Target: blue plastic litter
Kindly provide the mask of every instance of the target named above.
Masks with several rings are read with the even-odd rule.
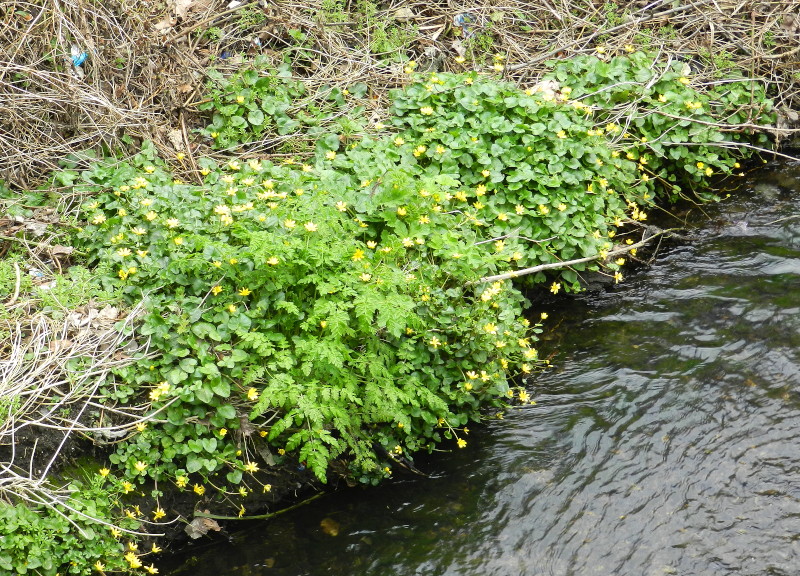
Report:
[[[88,54],[86,52],[82,52],[76,55],[72,55],[71,58],[73,65],[77,67],[82,65],[86,60],[88,58]]]
[[[465,13],[459,13],[454,18],[454,25],[457,27],[463,27],[471,24],[474,20],[471,14]]]
[[[461,13],[454,16],[453,20],[454,26],[461,29],[466,39],[473,35],[475,31],[472,28],[473,23],[474,25],[475,20],[471,14],[467,13]]]

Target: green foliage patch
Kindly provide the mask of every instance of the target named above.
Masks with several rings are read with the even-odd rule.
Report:
[[[228,77],[213,69],[209,70],[209,99],[199,105],[199,110],[212,112],[212,122],[199,133],[210,139],[213,149],[225,149],[247,143],[269,140],[274,147],[290,136],[294,136],[293,141],[306,140],[312,141],[321,134],[334,132],[348,136],[362,127],[355,119],[359,118],[364,108],[347,103],[347,96],[362,97],[366,91],[366,84],[357,83],[346,90],[336,87],[323,87],[314,98],[309,98],[304,83],[292,77],[289,67],[284,64],[277,69],[270,69],[265,58],[259,57],[248,66]]]
[[[118,518],[121,514],[120,495],[124,492],[110,484],[106,476],[96,475],[88,481],[73,481],[68,488],[69,498],[61,497],[62,503],[48,506],[36,506],[31,503],[16,503],[0,502],[0,569],[5,574],[45,576],[118,572],[134,567],[142,567],[145,572],[154,573],[152,564],[145,566],[142,551],[135,555],[118,540],[122,535],[121,529],[135,531],[141,524],[133,518]]]
[[[606,258],[622,234],[643,222],[654,204],[688,196],[706,198],[711,179],[734,173],[752,145],[765,141],[748,126],[772,121],[769,103],[759,83],[732,80],[697,87],[684,63],[659,61],[647,53],[579,57],[554,63],[551,75],[529,90],[474,73],[421,75],[411,74],[409,85],[392,93],[389,116],[355,141],[332,119],[345,94],[331,91],[333,108],[298,112],[297,99],[306,97],[305,88],[284,71],[263,72],[257,65],[225,78],[217,76],[207,107],[213,116],[206,131],[219,148],[297,131],[314,136],[315,152],[304,163],[293,159],[278,163],[256,157],[225,162],[202,160],[202,185],[175,181],[149,145],[129,163],[98,163],[85,172],[60,175],[90,197],[82,206],[83,227],[75,238],[102,286],[134,302],[144,299],[148,308],[140,333],[150,338],[153,356],[121,374],[104,390],[109,403],[148,399],[153,421],[120,446],[111,459],[131,485],[155,478],[204,495],[207,485],[228,496],[270,489],[255,476],[261,463],[295,457],[324,481],[334,460],[346,463],[350,476],[373,483],[391,474],[391,457],[444,445],[466,446],[467,422],[481,418],[487,408],[501,410],[509,396],[528,403],[519,378],[537,367],[536,335],[542,329],[522,317],[528,304],[520,289],[579,290],[584,271],[601,272],[620,282],[626,258]],[[527,268],[585,258],[591,261],[525,276],[527,283],[481,280],[495,274],[524,274]]]

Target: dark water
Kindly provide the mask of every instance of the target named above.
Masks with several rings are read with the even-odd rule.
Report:
[[[514,576],[519,575],[800,575],[800,163],[768,166],[727,202],[691,216],[687,239],[660,252],[653,264],[601,296],[581,299],[567,310],[551,312],[551,319],[562,322],[560,340],[542,345],[558,350],[554,369],[538,378],[532,390],[538,405],[516,410],[472,433],[467,449],[421,463],[435,478],[400,481],[371,490],[343,490],[272,521],[255,525],[228,542],[195,552],[196,563],[172,573],[197,576],[404,575]],[[337,522],[338,536],[328,535],[319,523]]]

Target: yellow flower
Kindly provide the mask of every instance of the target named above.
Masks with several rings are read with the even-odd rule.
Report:
[[[223,438],[227,435],[228,431],[226,428],[220,428],[218,432],[219,436]]]
[[[504,69],[504,67],[502,63],[497,62],[493,65],[493,69],[498,72],[502,72]]]
[[[666,96],[662,94],[658,96],[658,101],[662,103],[665,103],[667,100]]]
[[[104,467],[99,470],[99,474],[103,477],[105,478],[106,477],[109,475],[110,471],[109,469]]]
[[[230,258],[229,261],[230,264],[233,265],[237,264],[238,263],[238,259],[234,258]]]
[[[432,107],[427,106],[420,108],[420,113],[427,116],[432,115],[434,111]]]
[[[137,461],[134,466],[134,467],[139,473],[144,472],[144,471],[147,467],[147,463],[146,463],[142,461]]]
[[[311,221],[304,224],[304,228],[309,232],[313,232],[317,231],[317,226]]]
[[[216,285],[211,288],[211,292],[215,295],[217,295],[224,290],[223,289],[221,286],[217,285]]]
[[[619,272],[615,272],[614,277],[615,283],[618,283],[623,280],[623,275]]]
[[[442,345],[442,342],[435,336],[429,340],[429,344],[436,349],[438,349],[438,347]]]
[[[252,401],[256,401],[259,397],[259,393],[257,389],[252,387],[248,389],[247,396],[248,400]]]
[[[259,468],[257,464],[253,462],[248,462],[248,463],[244,465],[244,470],[248,472],[253,473],[258,472]]]
[[[678,80],[679,83],[686,85],[690,84],[691,82],[688,78],[684,77],[680,77]]]
[[[407,215],[407,208],[403,207],[398,207],[396,213],[397,211],[397,215],[402,217]]]
[[[463,439],[458,439],[457,444],[459,448],[464,448],[467,446],[467,442]]]
[[[344,201],[340,201],[336,203],[336,208],[341,212],[345,212],[347,208],[347,203],[343,202]]]
[[[707,167],[705,171],[705,175],[707,176],[711,176],[713,173],[713,169],[709,167]]]
[[[185,476],[178,476],[175,481],[176,485],[180,488],[184,488],[188,483],[188,478]]]
[[[126,481],[127,482],[123,482],[122,487],[125,494],[127,494],[133,491],[134,487],[131,483]]]
[[[165,512],[161,507],[157,507],[153,512],[153,516],[155,521],[157,521],[162,518],[166,516]]]
[[[326,159],[330,160],[334,160],[336,158],[337,154],[336,152],[331,150],[331,151],[326,152]]]
[[[144,567],[144,570],[150,574],[158,574],[159,570],[152,564],[150,566]]]
[[[358,261],[362,260],[365,256],[365,252],[361,249],[357,249],[354,253],[352,257],[353,262],[354,261]]]
[[[99,559],[93,566],[94,569],[99,572],[104,572],[105,568],[105,566]]]
[[[230,313],[232,314],[236,313],[237,309],[238,309],[236,305],[232,304],[230,304],[227,308]]]
[[[634,51],[635,49],[633,45],[629,44],[627,44],[624,46],[624,50],[629,53],[635,52]]]
[[[139,257],[143,258],[147,256],[148,252],[149,251],[139,249],[138,248],[136,252]]]
[[[194,484],[193,491],[197,494],[201,496],[205,493],[205,487],[198,484]]]
[[[623,258],[618,258],[615,262],[616,264],[621,266],[625,264],[625,259]]]
[[[267,260],[267,264],[273,266],[277,265],[279,263],[279,259],[277,257],[273,256]]]
[[[359,277],[362,281],[367,282],[372,278],[371,274],[367,273],[362,273]]]
[[[241,288],[238,292],[239,295],[243,296],[247,296],[251,294],[251,290],[250,290],[246,288]]]
[[[561,284],[557,282],[553,282],[550,288],[550,292],[554,294],[556,294],[560,291],[561,287]]]
[[[173,240],[173,242],[177,245],[182,245],[183,243],[183,238],[181,237],[175,237]]]
[[[165,224],[170,228],[174,228],[179,226],[180,224],[179,220],[175,218],[170,218],[166,220]]]
[[[97,214],[92,220],[93,224],[97,225],[101,224],[106,221],[106,219],[105,215],[101,214]]]
[[[377,242],[373,241],[367,241],[366,246],[371,249],[375,249],[377,245]]]
[[[437,145],[436,149],[436,153],[442,155],[440,154],[444,154],[446,151],[446,150],[443,146],[439,145]]]
[[[263,492],[266,493],[270,492],[272,488],[271,484],[265,484],[263,487]],[[280,454],[280,449],[279,452]],[[284,452],[285,454],[285,451]]]
[[[556,134],[559,139],[566,139],[567,137],[567,135],[565,131],[563,130],[559,130]]]
[[[492,334],[496,334],[497,332],[497,326],[493,323],[486,323],[483,328],[485,332]]]
[[[502,212],[498,214],[496,218],[501,221],[506,221],[508,220],[508,216],[506,213]]]
[[[405,143],[404,139],[398,136],[393,141],[396,146],[401,146]]]
[[[216,260],[212,262],[212,264],[213,266],[218,268],[222,266],[222,265],[221,261]]]
[[[454,58],[454,61],[459,64],[463,64],[466,60],[467,59],[463,56],[458,56]]]
[[[133,552],[129,552],[123,556],[124,558],[129,564],[132,569],[140,568],[142,565],[141,561],[138,558]]]
[[[285,227],[291,230],[292,229],[296,227],[296,223],[294,220],[290,219],[286,219],[283,223]]]

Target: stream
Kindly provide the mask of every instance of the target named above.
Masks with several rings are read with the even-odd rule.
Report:
[[[625,282],[599,293],[587,294],[548,312],[558,338],[540,343],[542,352],[554,351],[553,368],[538,376],[529,389],[537,404],[511,410],[504,419],[473,427],[466,449],[416,460],[432,478],[401,478],[376,488],[342,489],[270,521],[251,524],[225,541],[202,546],[162,564],[161,574],[204,576],[401,576],[728,575],[797,575],[800,568],[800,212],[800,163],[774,162],[748,177],[728,201],[690,212],[685,238],[661,249],[650,266],[628,274]]]

